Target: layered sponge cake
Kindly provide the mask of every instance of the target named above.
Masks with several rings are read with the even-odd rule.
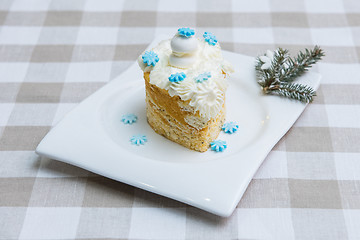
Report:
[[[220,46],[213,34],[205,32],[201,38],[196,38],[194,29],[187,28],[180,28],[172,39],[162,41],[150,51],[144,52],[138,59],[139,65],[144,72],[146,95],[146,109],[148,122],[155,132],[164,136],[169,139],[190,149],[202,152],[206,152],[210,145],[217,137],[225,120],[225,93],[228,85],[227,80],[228,74],[234,71],[231,64],[223,59]]]

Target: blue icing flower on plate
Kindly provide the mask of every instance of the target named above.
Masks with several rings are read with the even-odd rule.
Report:
[[[209,72],[205,72],[203,73],[198,75],[195,79],[195,80],[197,83],[201,83],[206,80],[207,80],[211,77],[211,73]]]
[[[121,121],[125,124],[131,124],[136,122],[137,120],[137,116],[134,114],[125,114],[124,116],[123,114]]]
[[[237,123],[235,122],[226,122],[228,123],[223,124],[222,129],[225,133],[229,133],[230,134],[235,133],[238,129],[239,127]]]
[[[178,83],[178,82],[182,81],[186,78],[186,74],[183,72],[179,73],[172,74],[169,78],[169,81],[172,82]]]
[[[211,149],[212,150],[218,152],[223,152],[227,147],[226,141],[218,140],[216,140],[210,143]]]
[[[147,141],[147,137],[145,135],[139,134],[140,135],[136,135],[132,136],[130,140],[132,144],[139,146],[140,145],[144,145]]]
[[[218,41],[215,35],[210,32],[204,32],[203,36],[205,41],[210,45],[211,45],[215,46]]]
[[[188,38],[194,35],[195,33],[195,31],[193,29],[189,28],[179,28],[178,30],[178,34],[181,36]]]
[[[158,56],[155,52],[151,51],[145,51],[145,52],[142,56],[143,62],[148,66],[155,66],[158,61],[159,61],[159,57]]]

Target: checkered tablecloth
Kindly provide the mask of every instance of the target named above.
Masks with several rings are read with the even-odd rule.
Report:
[[[132,239],[225,239],[360,239],[360,0],[242,0],[200,1],[184,0],[177,1],[159,0],[0,0],[0,239]],[[190,26],[200,31],[211,31],[217,36],[223,49],[254,56],[279,46],[289,48],[292,52],[318,44],[324,48],[327,56],[311,71],[318,71],[324,76],[315,102],[309,105],[296,123],[271,152],[257,173],[232,216],[228,218],[221,218],[186,205],[91,173],[76,167],[49,159],[41,158],[34,153],[36,146],[53,125],[65,114],[85,98],[118,75],[132,63],[158,33],[173,34],[179,26]]]

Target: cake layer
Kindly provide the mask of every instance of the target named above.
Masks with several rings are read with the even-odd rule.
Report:
[[[209,148],[210,142],[216,139],[221,130],[221,127],[225,120],[225,105],[223,105],[222,109],[217,116],[202,124],[203,128],[200,129],[191,125],[185,120],[190,118],[188,117],[193,117],[201,121],[201,119],[198,113],[194,113],[189,111],[191,108],[186,101],[181,100],[179,96],[171,97],[167,91],[149,83],[149,74],[144,72],[144,76],[146,85],[146,104],[147,118],[150,125],[157,133],[162,135],[171,140],[186,147],[197,151],[204,152]]]

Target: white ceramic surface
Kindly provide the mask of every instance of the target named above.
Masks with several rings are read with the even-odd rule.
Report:
[[[274,96],[263,96],[255,80],[254,63],[254,58],[224,51],[224,58],[233,63],[236,71],[231,77],[229,81],[230,86],[227,92],[227,121],[235,121],[239,123],[238,133],[231,135],[221,133],[219,139],[226,140],[228,147],[225,152],[217,153],[209,150],[205,153],[199,153],[180,146],[153,132],[146,121],[145,108],[145,97],[144,82],[141,71],[136,62],[127,70],[115,79],[82,102],[74,110],[67,114],[63,120],[46,135],[35,151],[40,155],[75,165],[93,172],[191,205],[220,216],[226,217],[231,215],[255,173],[269,152],[294,123],[307,105],[298,102]],[[315,73],[308,73],[298,81],[305,83],[317,89],[320,82],[320,75]],[[148,137],[147,145],[139,146],[132,145],[129,141],[131,136],[139,133],[144,134]],[[132,125],[125,125],[120,121],[122,114],[133,113],[138,116],[138,122]],[[165,37],[159,36],[150,46],[151,47]]]

